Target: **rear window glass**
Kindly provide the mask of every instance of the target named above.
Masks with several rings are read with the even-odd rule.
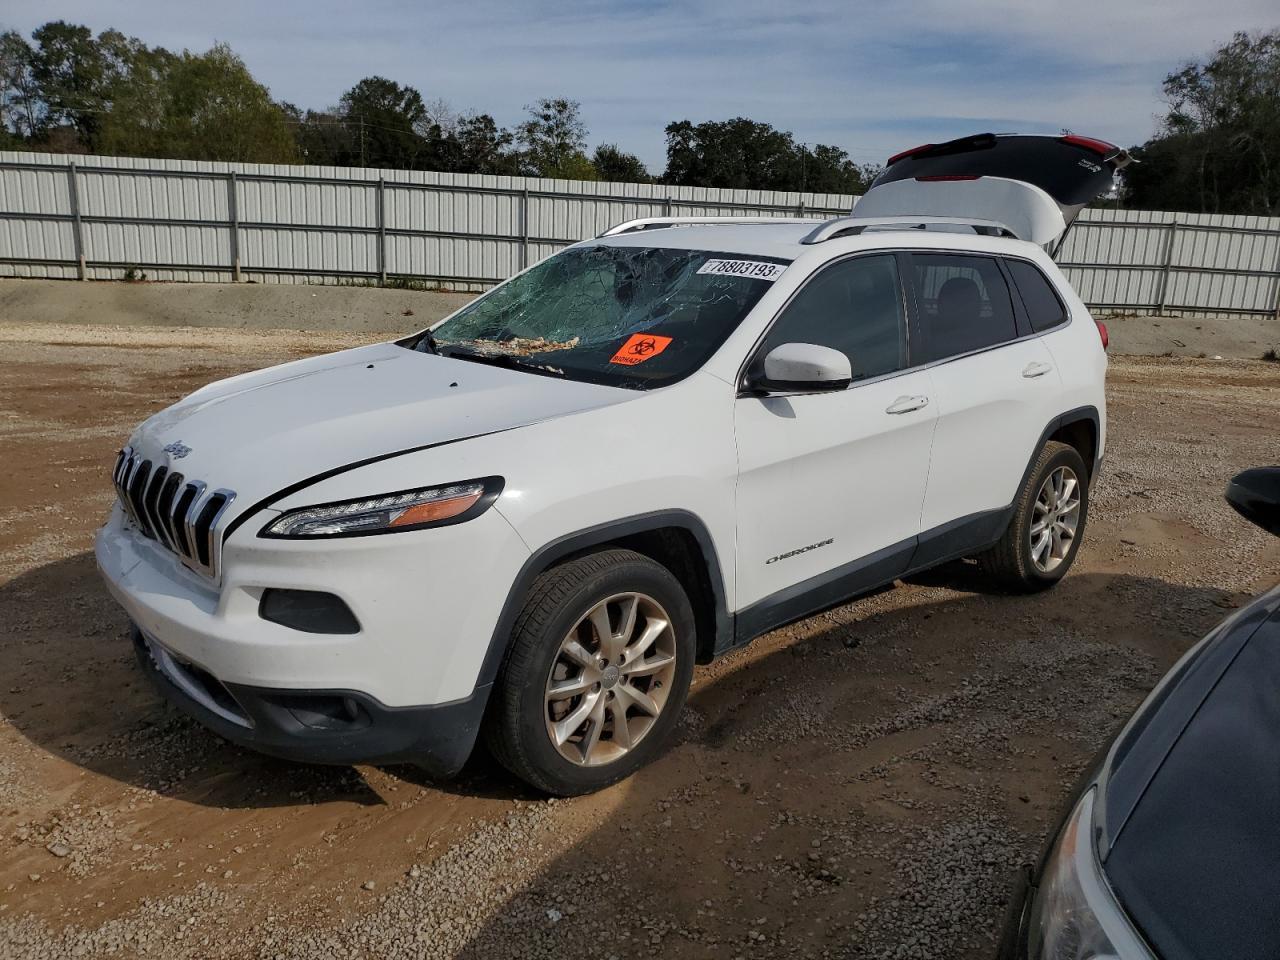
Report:
[[[915,274],[916,290],[924,333],[926,361],[939,360],[1002,343],[1016,338],[1016,329],[1009,289],[997,262],[994,258],[944,254],[913,254],[912,259]]]
[[[1057,326],[1067,319],[1066,310],[1048,280],[1037,267],[1024,261],[1010,260],[1005,262],[1026,310],[1031,327],[1038,332]]]
[[[1001,136],[981,135],[941,145],[893,163],[877,177],[872,186],[919,177],[1001,177],[1030,183],[1044,190],[1060,204],[1073,205],[1084,204],[1112,188],[1115,164],[1092,151],[1057,137],[1041,136]]]

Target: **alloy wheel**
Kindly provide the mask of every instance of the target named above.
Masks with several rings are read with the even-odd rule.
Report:
[[[635,747],[652,728],[668,700],[676,667],[676,643],[670,616],[656,600],[641,593],[621,593],[601,600],[582,616],[561,642],[547,679],[545,694],[545,727],[553,745],[562,756],[577,765],[596,766],[614,762]]]
[[[1052,573],[1065,561],[1075,540],[1079,524],[1081,502],[1079,479],[1070,467],[1062,466],[1052,471],[1042,484],[1035,500],[1033,518],[1029,531],[1031,555],[1034,564],[1041,573]]]

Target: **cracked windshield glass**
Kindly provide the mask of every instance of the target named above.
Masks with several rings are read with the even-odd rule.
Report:
[[[416,345],[417,350],[522,369],[541,374],[642,389],[662,385],[689,375],[709,358],[784,269],[787,260],[684,249],[599,245],[567,250],[552,257],[467,306]]]

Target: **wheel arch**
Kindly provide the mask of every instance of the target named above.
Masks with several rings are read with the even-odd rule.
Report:
[[[1099,421],[1096,409],[1091,407],[1075,411],[1060,418],[1056,427],[1043,442],[1054,441],[1061,442],[1076,449],[1089,471],[1090,483],[1098,471],[1100,465],[1099,436]]]
[[[697,662],[704,663],[711,661],[717,638],[732,633],[732,622],[727,605],[723,571],[708,528],[697,515],[680,509],[642,514],[590,527],[560,537],[532,552],[513,581],[496,624],[477,681],[477,687],[493,684],[508,650],[513,626],[535,579],[545,570],[607,546],[629,548],[667,567],[685,588],[694,610],[697,633]]]
[[[1021,490],[1026,483],[1046,443],[1056,440],[1074,447],[1081,455],[1089,472],[1090,483],[1096,478],[1101,466],[1101,452],[1099,445],[1101,419],[1097,407],[1090,405],[1072,409],[1056,417],[1047,424],[1031,452],[1017,491]]]

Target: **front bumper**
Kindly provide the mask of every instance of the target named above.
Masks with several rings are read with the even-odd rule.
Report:
[[[217,585],[191,572],[159,544],[138,534],[117,507],[98,536],[94,554],[107,586],[136,627],[134,642],[142,668],[168,700],[228,740],[283,758],[318,763],[413,762],[441,776],[457,772],[474,745],[493,676],[484,675],[502,606],[528,551],[505,520],[494,509],[468,522],[444,528],[320,543],[265,540],[249,532],[229,538],[224,550],[223,581]],[[359,624],[356,632],[310,632],[265,619],[260,606],[265,590],[271,589],[325,591],[343,600]]]
[[[414,763],[436,776],[447,777],[458,773],[471,753],[482,721],[490,686],[477,687],[469,697],[452,703],[415,707],[389,708],[367,694],[348,690],[281,690],[222,682],[147,637],[135,625],[132,638],[140,667],[166,700],[225,739],[272,756],[300,762],[326,764],[381,763]]]
[[[472,695],[481,674],[507,594],[529,552],[496,509],[465,523],[438,529],[321,542],[269,540],[241,530],[227,540],[223,553],[223,582],[216,585],[185,568],[172,553],[130,527],[118,507],[97,536],[96,559],[109,591],[143,632],[224,683],[284,690],[355,689],[392,708],[455,702]],[[259,608],[268,588],[331,593],[345,603],[360,627],[357,632],[308,632],[265,619]]]

